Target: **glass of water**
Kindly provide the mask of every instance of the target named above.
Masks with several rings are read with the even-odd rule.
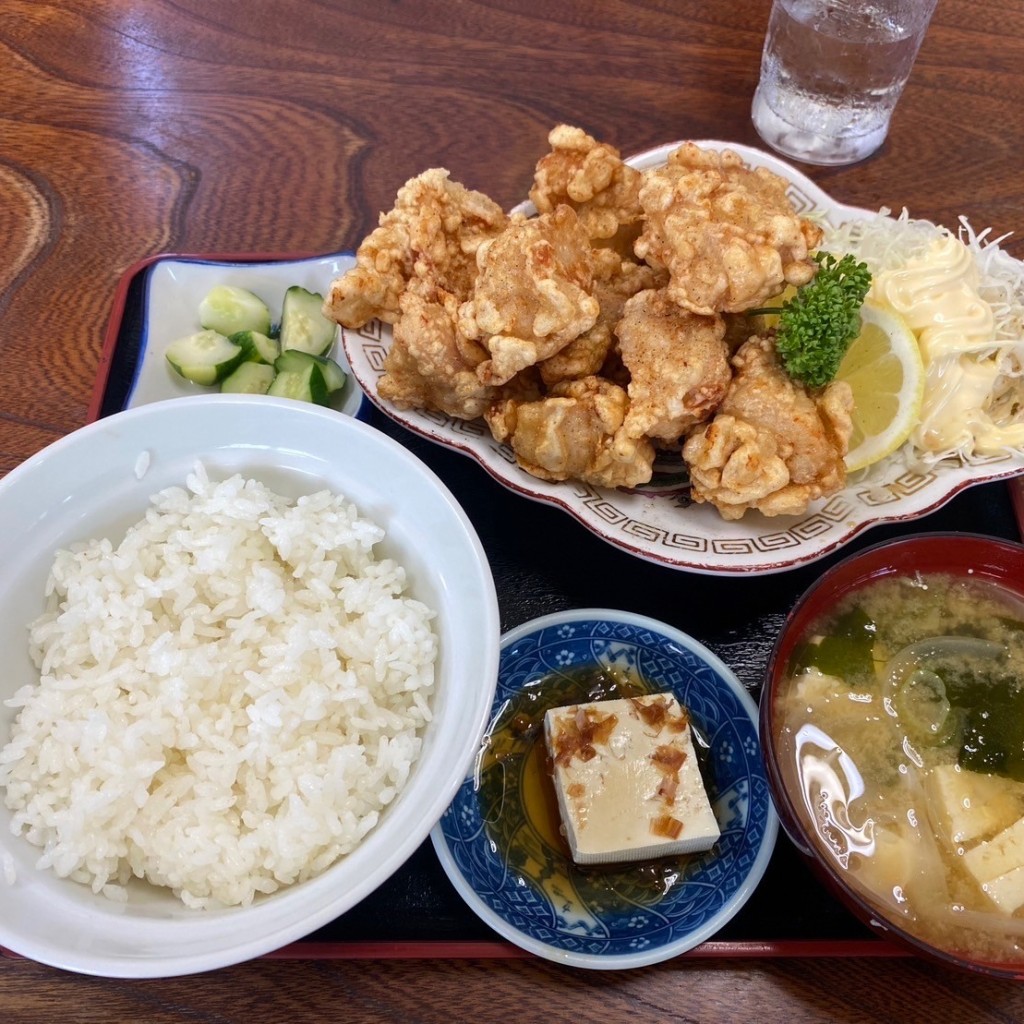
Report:
[[[887,135],[890,119],[910,72],[938,0],[774,0],[763,50],[760,79],[752,105],[753,124],[764,142],[781,153],[808,163],[827,165],[848,164],[866,158],[882,144]]]

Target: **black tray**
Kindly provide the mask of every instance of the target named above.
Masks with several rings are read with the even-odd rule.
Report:
[[[542,614],[579,607],[610,607],[652,616],[683,630],[707,646],[731,668],[756,701],[779,626],[801,593],[829,566],[865,546],[910,533],[958,530],[1020,540],[1010,490],[1004,482],[978,485],[960,493],[944,507],[911,523],[874,527],[831,556],[787,572],[764,576],[708,576],[671,569],[630,556],[585,530],[564,512],[506,491],[471,459],[425,440],[401,427],[366,402],[360,416],[413,451],[446,482],[475,526],[490,561],[497,587],[503,632]],[[386,883],[341,917],[284,950],[277,956],[517,956],[523,953],[499,937],[466,906],[447,879],[428,840]],[[688,955],[895,955],[904,951],[859,923],[817,879],[782,831],[765,876],[746,905],[714,938]],[[128,269],[117,291],[91,411],[93,419],[121,410],[127,400],[142,344],[146,270],[159,256]],[[255,257],[202,256],[207,260],[255,261]]]

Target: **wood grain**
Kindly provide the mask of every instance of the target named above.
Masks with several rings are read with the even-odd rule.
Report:
[[[128,266],[159,252],[326,252],[354,246],[409,176],[438,164],[508,207],[524,197],[549,127],[564,119],[631,153],[676,138],[719,138],[758,145],[748,114],[769,6],[767,0],[308,0],[146,0],[5,0],[0,18],[0,324],[0,475],[86,420],[114,291]],[[18,959],[0,959],[0,1006],[4,1021],[111,1021],[476,1020],[611,1021],[633,1016],[669,1021],[1001,1022],[1024,1019],[1024,994],[1016,985],[956,974],[913,960],[680,961],[627,974],[583,975],[530,959],[463,961],[258,961],[206,976],[133,983],[80,978]],[[961,213],[998,234],[1023,228],[1024,8],[1017,0],[944,0],[939,7],[883,150],[860,166],[805,170],[837,199],[860,206],[901,208],[952,225]],[[1015,236],[1006,247],[1024,257],[1024,238]]]
[[[452,1021],[500,1022],[510,1018],[547,1024],[611,1024],[629,1019],[690,1024],[937,1024],[1003,1024],[1024,1019],[1024,992],[1018,984],[947,972],[915,960],[834,959],[757,961],[689,961],[685,959],[632,972],[580,972],[538,960],[380,961],[257,961],[222,970],[213,975],[146,981],[101,980],[67,975],[32,963],[0,963],[5,1020],[11,1023],[62,1019],[87,1024],[115,1021],[162,1024],[185,1019],[200,1024],[249,1024],[253,1021],[293,1022],[330,1020],[334,1024],[393,1021],[405,1024],[448,1024]]]

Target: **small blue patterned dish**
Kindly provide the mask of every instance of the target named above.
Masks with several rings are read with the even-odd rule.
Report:
[[[708,940],[742,908],[765,872],[779,828],[761,761],[756,705],[732,673],[714,654],[685,634],[656,620],[626,612],[591,609],[544,616],[509,631],[502,639],[498,683],[489,725],[473,769],[431,833],[434,848],[451,882],[472,910],[499,934],[519,946],[549,960],[584,968],[623,969],[664,961]],[[628,864],[583,868],[574,864],[559,828],[558,810],[546,764],[542,725],[547,708],[644,692],[672,692],[689,711],[702,774],[722,834],[708,853]]]

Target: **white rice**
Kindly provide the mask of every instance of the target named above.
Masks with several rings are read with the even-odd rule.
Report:
[[[165,489],[119,544],[93,539],[57,553],[47,586],[47,611],[30,626],[30,649],[41,679],[20,689],[6,704],[21,709],[0,759],[0,780],[15,832],[43,849],[37,863],[119,901],[133,876],[170,888],[189,906],[247,905],[255,896],[316,875],[359,844],[404,786],[420,750],[422,729],[430,719],[437,643],[430,608],[406,595],[406,573],[394,560],[373,555],[385,533],[345,499],[325,491],[291,502],[241,475],[213,484],[199,466],[183,488]]]
[[[151,456],[150,452],[144,450],[139,455],[136,460],[134,467],[134,472],[136,479],[141,480],[148,471],[151,460]]]

